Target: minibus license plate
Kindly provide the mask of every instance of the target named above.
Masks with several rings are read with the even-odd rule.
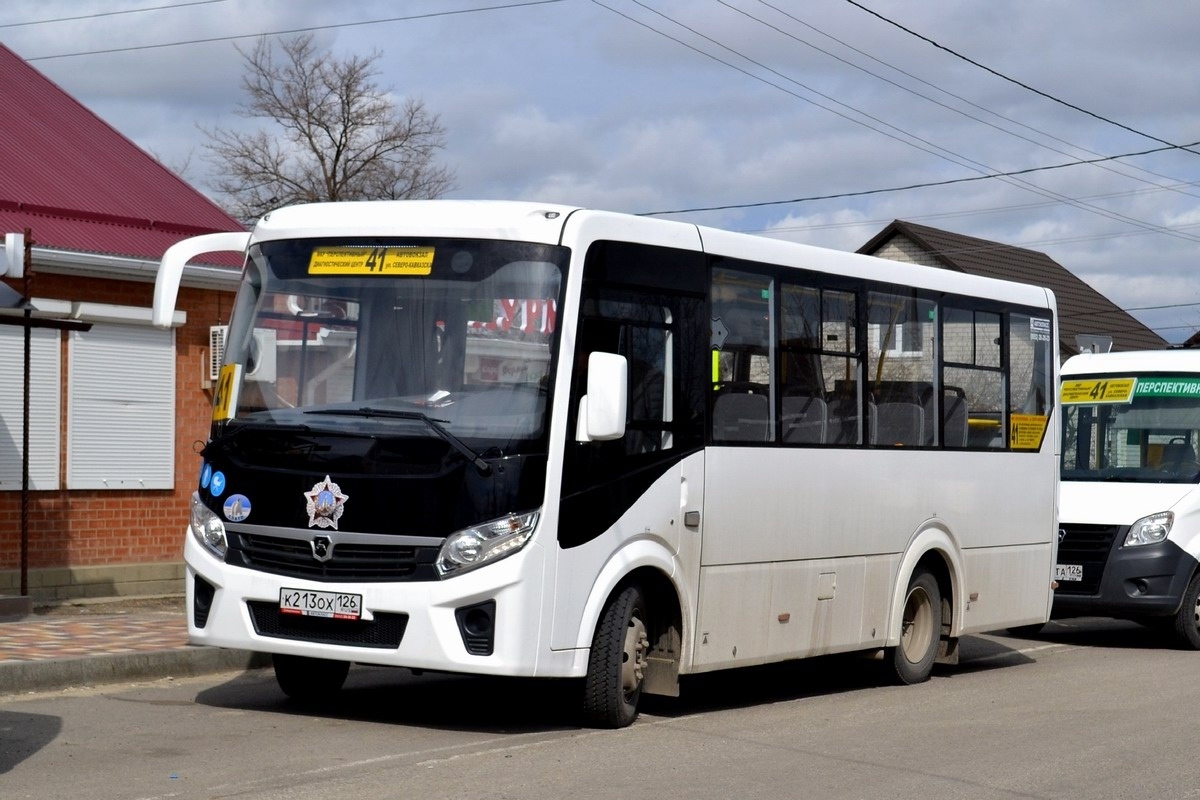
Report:
[[[337,619],[356,620],[361,618],[362,596],[357,594],[302,590],[284,588],[280,589],[280,613]]]
[[[1068,564],[1056,564],[1054,571],[1054,579],[1062,581],[1083,581],[1083,569],[1082,565]]]

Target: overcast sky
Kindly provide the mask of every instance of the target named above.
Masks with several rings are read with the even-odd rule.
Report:
[[[340,0],[7,0],[0,15],[0,40],[133,141],[207,191],[210,171],[200,125],[229,127],[247,124],[233,113],[241,100],[242,57],[259,35],[312,30],[318,47],[341,57],[379,53],[380,84],[438,114],[448,133],[441,161],[457,173],[453,197],[537,200],[640,213],[708,209],[664,216],[848,250],[856,249],[896,218],[1044,252],[1174,343],[1200,328],[1200,153],[1172,147],[1200,143],[1200,7],[1192,0],[924,0],[546,0]],[[1044,169],[1150,150],[1155,153]]]

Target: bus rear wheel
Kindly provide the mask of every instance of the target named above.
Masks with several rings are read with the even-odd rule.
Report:
[[[277,682],[281,690],[291,699],[304,703],[312,703],[329,699],[341,689],[347,677],[350,663],[346,662],[291,655],[275,654],[272,659]]]
[[[640,587],[630,585],[609,601],[602,614],[593,639],[585,680],[583,710],[585,721],[595,727],[616,728],[628,726],[636,719],[650,648],[645,599]]]
[[[888,649],[887,659],[894,677],[900,684],[915,684],[929,680],[939,647],[942,622],[942,605],[939,587],[935,576],[926,569],[920,568],[913,574],[908,587],[904,604],[899,645]]]
[[[1175,617],[1174,626],[1179,644],[1186,649],[1200,650],[1200,571],[1192,577],[1184,596],[1181,606]]]

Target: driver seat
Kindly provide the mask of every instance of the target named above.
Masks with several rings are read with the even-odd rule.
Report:
[[[1197,460],[1196,452],[1190,443],[1183,442],[1171,442],[1164,445],[1160,463],[1162,467],[1177,469],[1186,464],[1194,464]]]

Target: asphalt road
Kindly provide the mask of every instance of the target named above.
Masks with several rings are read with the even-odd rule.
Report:
[[[342,695],[322,709],[299,709],[282,698],[269,670],[11,697],[0,700],[0,796],[6,799],[298,798],[462,798],[823,798],[1200,798],[1195,719],[1200,708],[1200,653],[1175,650],[1156,634],[1126,622],[1085,620],[1067,624],[1053,623],[1037,638],[990,635],[965,639],[960,666],[939,668],[929,683],[901,688],[882,683],[880,663],[864,657],[837,657],[689,678],[677,700],[651,699],[636,725],[616,732],[577,728],[573,715],[576,686],[408,673],[355,667]]]

